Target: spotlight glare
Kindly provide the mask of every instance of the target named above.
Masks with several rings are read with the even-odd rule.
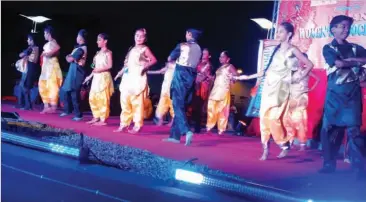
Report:
[[[176,169],[175,178],[177,180],[178,180],[190,183],[197,184],[199,185],[200,184],[204,181],[204,176],[202,174],[189,171],[181,169]]]
[[[274,28],[274,26],[272,22],[267,19],[263,18],[252,18],[254,19],[250,19],[253,21],[258,24],[258,25],[264,29],[270,30],[270,29]]]
[[[21,16],[33,21],[33,22],[38,23],[42,23],[49,20],[52,20],[48,18],[43,16],[27,16],[20,14],[19,15]]]

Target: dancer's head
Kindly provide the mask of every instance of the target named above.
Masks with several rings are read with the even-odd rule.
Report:
[[[343,15],[338,15],[333,18],[330,23],[330,31],[334,38],[340,40],[344,40],[349,36],[350,32],[351,25],[353,24],[353,18]]]
[[[109,37],[108,35],[104,33],[100,33],[97,38],[97,42],[98,48],[102,48],[107,47],[107,45]]]
[[[34,36],[33,34],[28,34],[27,37],[27,42],[29,46],[35,45],[35,41]]]
[[[190,30],[189,28],[186,32],[186,40],[189,41],[193,41],[191,40],[195,41],[198,40],[198,39],[202,33],[203,32],[192,28]]]
[[[208,49],[209,48],[204,48],[202,52],[202,60],[208,61],[211,57],[210,53]]]
[[[87,31],[84,29],[83,29],[79,31],[77,37],[76,41],[78,42],[76,43],[80,45],[86,43]]]
[[[277,37],[281,43],[284,42],[289,42],[292,38],[294,35],[294,27],[291,23],[287,22],[282,22],[279,26],[277,32]]]
[[[140,28],[135,31],[135,35],[134,37],[135,43],[136,45],[140,45],[144,44],[147,40],[147,33],[145,28]]]
[[[54,37],[54,31],[52,27],[51,26],[47,26],[44,30],[44,37],[46,41],[51,41]]]
[[[228,51],[224,51],[222,52],[221,53],[219,59],[220,63],[223,64],[228,64],[230,62],[230,58],[231,59],[229,54]]]

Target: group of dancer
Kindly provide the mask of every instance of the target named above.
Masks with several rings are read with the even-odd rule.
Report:
[[[121,107],[120,126],[115,132],[127,130],[131,133],[138,133],[143,126],[144,114],[144,101],[148,94],[147,74],[164,74],[160,98],[155,114],[158,125],[162,125],[165,114],[169,111],[172,117],[170,136],[163,141],[179,143],[182,136],[186,136],[185,144],[190,145],[194,134],[191,130],[187,119],[186,106],[193,101],[193,117],[196,124],[194,132],[199,133],[201,129],[201,116],[204,106],[207,111],[206,132],[210,132],[217,124],[218,134],[224,133],[227,126],[231,100],[230,85],[237,80],[264,79],[264,83],[260,111],[260,123],[263,152],[261,160],[267,160],[269,153],[269,141],[271,136],[282,149],[278,159],[286,156],[297,134],[302,147],[305,149],[307,126],[308,80],[311,75],[313,63],[295,46],[290,43],[295,31],[292,24],[285,22],[278,26],[277,34],[280,44],[275,48],[267,68],[253,75],[239,75],[230,61],[230,55],[226,50],[221,53],[219,59],[221,65],[213,76],[209,50],[201,48],[197,42],[201,34],[199,30],[189,28],[186,32],[186,42],[179,43],[169,56],[164,68],[156,71],[149,70],[157,61],[151,49],[146,45],[147,31],[143,29],[137,29],[134,36],[135,45],[130,48],[125,58],[124,65],[114,79],[122,78],[119,86]],[[324,153],[324,165],[321,171],[326,173],[335,171],[335,157],[343,136],[342,130],[346,130],[348,136],[349,152],[353,166],[359,170],[363,170],[363,159],[360,150],[363,144],[360,140],[361,108],[362,103],[360,81],[364,76],[362,67],[366,62],[366,51],[363,47],[346,42],[353,19],[346,16],[335,16],[330,24],[331,30],[334,40],[325,46],[323,50],[328,78],[328,83],[323,122],[322,142]],[[74,110],[73,120],[78,121],[83,119],[79,104],[81,86],[91,81],[89,103],[94,118],[86,123],[97,126],[105,125],[110,112],[110,99],[114,91],[113,81],[110,71],[112,67],[112,51],[108,49],[108,35],[104,33],[98,34],[97,43],[100,49],[93,58],[92,73],[85,78],[85,63],[87,58],[86,31],[81,29],[77,36],[77,47],[65,58],[70,65],[65,81],[63,80],[59,63],[57,58],[60,48],[53,36],[53,28],[47,27],[44,31],[44,36],[47,41],[40,56],[42,61],[42,71],[39,80],[39,91],[44,105],[43,114],[56,112],[59,91],[61,87],[66,93],[64,111],[60,116],[68,116]],[[22,94],[25,99],[24,109],[31,109],[29,98],[29,84],[35,80],[34,74],[39,52],[31,34],[28,38],[29,47],[20,54],[21,60],[17,62],[17,69],[23,73],[22,79],[23,87]],[[132,122],[133,128],[128,130]]]

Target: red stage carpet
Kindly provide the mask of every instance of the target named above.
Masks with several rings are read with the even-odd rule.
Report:
[[[90,119],[90,116],[86,116],[83,122],[77,122],[71,121],[72,116],[61,118],[57,114],[51,115],[42,115],[37,111],[25,111],[14,109],[12,105],[2,104],[2,111],[6,111],[10,112],[15,111],[19,113],[22,119],[41,122],[55,127],[72,129],[78,132],[82,132],[86,135],[104,140],[147,150],[161,156],[171,158],[177,160],[187,160],[194,157],[198,158],[197,164],[204,164],[211,168],[216,169],[235,174],[247,179],[260,183],[298,192],[317,193],[319,189],[327,188],[324,191],[331,193],[340,190],[345,190],[349,187],[355,187],[354,182],[354,176],[348,172],[348,165],[339,160],[339,171],[333,175],[321,175],[316,172],[321,167],[322,163],[319,151],[315,151],[299,152],[294,150],[290,152],[289,157],[278,161],[275,156],[281,151],[272,143],[270,158],[269,160],[262,162],[258,160],[261,154],[260,138],[251,138],[226,135],[222,137],[202,135],[195,135],[193,145],[187,148],[182,144],[173,144],[160,141],[168,136],[169,128],[165,126],[158,127],[149,122],[145,122],[145,125],[140,134],[134,135],[126,133],[113,133],[112,131],[118,127],[119,123],[119,117],[111,117],[108,121],[108,126],[97,127],[85,124],[85,121]],[[357,194],[359,193],[356,188],[357,193],[354,191],[341,191],[339,197],[351,197],[352,193]],[[355,186],[366,191],[366,184]],[[339,179],[342,183],[337,183]]]

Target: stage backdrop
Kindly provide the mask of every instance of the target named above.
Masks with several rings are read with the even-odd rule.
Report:
[[[293,44],[297,46],[302,52],[306,52],[316,68],[324,68],[324,59],[322,55],[322,49],[325,44],[331,42],[332,38],[330,34],[329,23],[332,18],[337,15],[346,15],[354,18],[354,23],[351,29],[350,36],[348,40],[366,47],[366,1],[344,0],[340,1],[334,0],[314,0],[310,1],[308,0],[288,1],[284,0],[279,2],[278,18],[277,25],[284,21],[290,21],[295,27],[295,34],[292,40]]]
[[[291,42],[298,47],[301,51],[306,53],[315,66],[313,71],[321,80],[318,85],[313,91],[309,92],[309,103],[308,112],[309,122],[308,129],[309,127],[308,137],[312,138],[316,132],[315,129],[320,122],[324,104],[326,85],[326,76],[324,68],[324,59],[322,55],[322,49],[324,45],[331,42],[332,38],[330,34],[329,24],[331,19],[337,15],[346,15],[354,18],[354,23],[351,29],[350,37],[347,39],[351,42],[359,44],[366,48],[366,1],[344,0],[311,0],[313,1],[305,0],[283,0],[279,2],[279,7],[277,15],[277,25],[285,21],[291,22],[295,27],[295,34]],[[261,53],[259,56],[258,69],[265,67],[266,63],[271,53],[265,53],[272,50],[274,42],[269,42],[269,40],[264,40],[259,49]],[[260,98],[261,85],[258,85],[258,89],[254,89],[255,93],[253,92],[250,106],[247,112],[247,116],[258,117]],[[364,93],[363,125],[361,130],[366,130],[366,95]],[[259,132],[257,121],[255,119],[251,130],[258,134]],[[315,81],[309,80],[309,87]],[[364,87],[363,92],[365,93],[366,89]]]

